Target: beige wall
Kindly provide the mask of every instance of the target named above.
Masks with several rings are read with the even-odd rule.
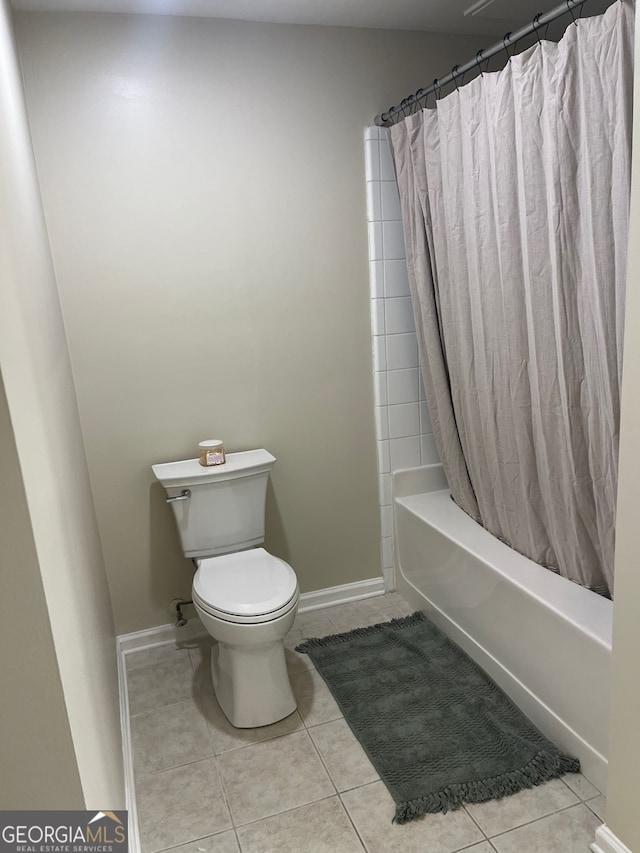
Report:
[[[172,517],[150,472],[151,463],[195,456],[195,444],[203,438],[222,437],[229,451],[265,446],[277,456],[268,499],[267,548],[293,564],[304,592],[381,575],[369,323],[363,146],[363,129],[383,109],[477,49],[476,39],[393,32],[287,26],[149,16],[23,14],[16,18],[33,138],[70,347],[96,508],[118,633],[169,622],[168,601],[190,593],[192,570],[180,553]]]
[[[85,807],[72,741],[38,562],[4,389],[0,380],[0,458],[2,462],[2,487],[0,491],[0,564],[2,568],[3,593],[0,602],[0,670],[5,688],[0,691],[0,749],[3,771],[0,775],[0,803],[3,809],[75,809]]]
[[[13,595],[3,592],[4,603],[24,614],[24,624],[2,648],[28,669],[30,656],[36,657],[32,672],[22,672],[18,681],[25,704],[32,695],[43,666],[48,668],[39,701],[48,690],[53,704],[51,731],[43,714],[25,706],[25,724],[44,726],[25,753],[26,761],[43,738],[61,738],[50,746],[52,756],[60,755],[69,764],[70,734],[77,770],[61,766],[60,789],[50,791],[50,798],[79,805],[78,778],[86,808],[117,808],[123,805],[123,784],[114,629],[105,572],[92,500],[67,345],[45,226],[28,129],[8,0],[0,1],[0,279],[0,366],[7,401],[3,409],[2,449],[15,478],[17,461],[22,485],[16,494],[16,535],[25,540],[24,572],[17,566],[5,567]],[[11,536],[2,546],[10,561],[17,545]],[[3,693],[14,688],[3,671]],[[11,421],[15,447],[8,432],[7,415]],[[35,801],[24,801],[21,808],[36,807]],[[33,542],[27,538],[27,514]],[[55,649],[55,663],[52,659],[51,638]]]
[[[634,853],[640,850],[640,820],[638,816],[640,793],[640,566],[638,533],[640,505],[640,347],[640,239],[640,146],[636,144],[633,151],[630,236],[625,324],[618,501],[616,529],[616,552],[610,742],[607,823],[616,836]],[[634,101],[640,103],[640,63],[636,63]],[[634,140],[640,140],[640,108],[634,112]],[[636,56],[640,56],[640,28],[636,25]]]

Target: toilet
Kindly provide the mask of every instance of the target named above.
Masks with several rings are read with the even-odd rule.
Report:
[[[212,649],[211,674],[214,691],[220,706],[233,726],[244,728],[269,725],[291,714],[297,706],[287,672],[283,639],[293,625],[299,602],[299,588],[294,570],[284,561],[270,554],[260,546],[264,540],[266,492],[269,473],[276,459],[265,449],[226,454],[225,464],[203,467],[197,459],[153,465],[153,473],[165,489],[174,514],[184,554],[197,566],[192,589],[193,604],[206,630],[217,642]]]

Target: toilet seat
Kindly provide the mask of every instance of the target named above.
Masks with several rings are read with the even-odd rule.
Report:
[[[194,577],[192,594],[194,602],[207,613],[224,621],[238,623],[258,623],[271,621],[285,614],[297,605],[299,597],[297,578],[292,568],[284,561],[270,554],[261,547],[249,550],[205,559],[201,561]]]

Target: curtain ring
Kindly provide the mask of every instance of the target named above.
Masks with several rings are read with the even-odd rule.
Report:
[[[573,13],[573,9],[570,4],[570,0],[566,0],[566,5],[572,19],[572,21],[577,27],[577,21]]]
[[[437,103],[439,96],[441,92],[441,87],[439,84],[439,80],[438,78],[434,78],[433,85],[432,83],[435,97]]]
[[[428,98],[430,93],[428,89],[420,88],[416,93],[415,97],[417,98],[418,104],[420,109],[428,109]],[[423,97],[424,99],[424,107],[420,106],[420,102]]]
[[[511,56],[508,49],[507,42],[510,41],[510,38],[512,34],[511,31],[510,31],[503,36],[503,47],[507,55],[509,63],[511,59]]]
[[[480,76],[483,77],[484,75],[481,64],[482,60],[482,56],[485,49],[481,49],[477,51],[476,56],[476,65],[480,73]]]
[[[534,30],[535,35],[539,46],[541,45],[541,41],[538,30],[539,20],[543,13],[539,12],[533,19],[532,25]]]
[[[455,65],[452,69],[451,71],[452,77],[452,81],[454,84],[457,92],[459,92],[459,90],[457,80],[457,72],[459,68],[459,65]]]

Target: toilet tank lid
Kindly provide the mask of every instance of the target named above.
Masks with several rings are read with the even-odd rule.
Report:
[[[277,458],[264,449],[247,451],[227,453],[224,464],[206,467],[201,465],[198,459],[192,459],[153,465],[152,470],[157,480],[161,482],[164,487],[196,485],[202,483],[231,479],[270,470]]]

